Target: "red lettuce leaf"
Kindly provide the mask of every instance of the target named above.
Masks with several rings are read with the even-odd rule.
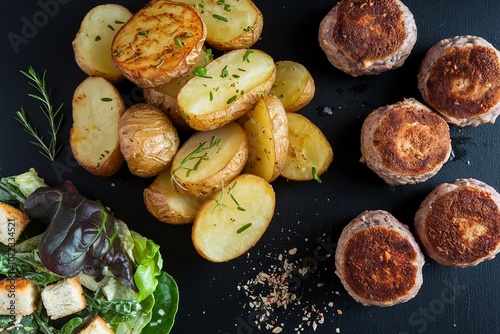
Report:
[[[92,276],[98,281],[103,279],[103,268],[107,266],[109,270],[121,283],[137,291],[133,278],[135,270],[133,263],[126,254],[118,237],[113,214],[99,202],[91,200],[82,195],[71,182],[67,181],[57,187],[47,187],[39,188],[26,199],[24,206],[25,211],[31,216],[49,224],[39,243],[40,260],[45,267],[56,274],[65,277],[73,277],[82,272]]]

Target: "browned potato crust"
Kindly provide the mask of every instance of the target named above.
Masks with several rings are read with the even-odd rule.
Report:
[[[150,2],[133,16],[117,33],[112,44],[112,57],[117,65],[129,80],[144,88],[160,87],[172,80],[185,74],[193,67],[197,60],[206,38],[206,27],[201,17],[193,7],[185,4],[162,0],[155,0]]]

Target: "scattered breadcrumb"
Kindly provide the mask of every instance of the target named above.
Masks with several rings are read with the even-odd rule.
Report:
[[[290,322],[295,324],[293,333],[298,334],[317,330],[318,326],[325,324],[325,315],[335,316],[334,301],[329,300],[322,305],[314,304],[308,300],[308,294],[315,288],[323,288],[326,283],[318,282],[301,282],[305,286],[311,286],[306,289],[298,289],[291,283],[293,278],[297,279],[297,272],[305,278],[309,274],[310,268],[300,266],[302,260],[291,260],[287,257],[297,254],[297,247],[278,254],[269,252],[266,257],[277,260],[277,264],[273,264],[258,272],[254,266],[252,270],[257,272],[254,277],[238,284],[237,290],[244,293],[248,301],[243,305],[250,309],[252,314],[256,314],[255,325],[259,330],[265,329],[272,333],[292,333],[291,329],[285,328],[285,322],[279,318],[287,317]],[[338,291],[331,291],[331,295],[339,295]],[[336,314],[343,314],[337,308]]]

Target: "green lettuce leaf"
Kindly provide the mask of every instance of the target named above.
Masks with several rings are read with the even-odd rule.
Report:
[[[146,327],[142,329],[142,334],[169,333],[173,326],[178,308],[179,298],[178,287],[174,279],[164,271],[158,278],[158,285],[153,295],[154,295],[156,301],[152,311],[152,318]]]

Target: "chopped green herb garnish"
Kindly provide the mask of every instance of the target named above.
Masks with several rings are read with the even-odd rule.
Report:
[[[318,183],[322,183],[322,181],[317,173],[317,171],[315,167],[313,165],[312,170],[312,175],[313,179],[317,181]]]
[[[228,22],[228,19],[225,17],[217,14],[213,14],[212,17],[216,19],[221,21]]]
[[[213,94],[211,90],[209,93],[209,97],[210,101],[213,101]]]
[[[177,168],[173,170],[171,178],[172,183],[174,179],[174,174],[179,170],[183,169],[186,170],[186,177],[190,177],[189,176],[191,172],[197,170],[200,164],[204,161],[208,159],[208,153],[207,151],[217,146],[219,150],[223,139],[218,139],[214,136],[212,136],[209,144],[206,146],[208,142],[206,141],[199,143],[198,147],[195,149],[185,157]],[[186,163],[193,160],[197,160],[193,167],[185,167]]]
[[[208,71],[205,67],[204,67],[199,66],[195,68],[192,73],[197,76],[205,78],[209,78],[211,79],[212,77],[207,75]]]
[[[140,36],[144,36],[148,35],[149,30],[148,32],[148,30],[144,31],[139,31],[137,34]]]
[[[237,95],[232,96],[229,100],[228,98],[227,104],[231,104],[233,102],[237,99]]]
[[[252,26],[248,26],[242,30],[246,31],[244,32],[248,32],[253,30],[253,27]]]
[[[115,24],[124,24],[124,22],[123,21],[115,20]]]
[[[113,101],[113,99],[108,97],[105,97],[101,98],[101,101],[105,102],[109,102]]]
[[[249,57],[250,55],[251,54],[255,52],[251,50],[247,50],[244,55],[243,57],[243,61],[245,61],[249,63],[250,61]]]
[[[176,37],[175,40],[175,45],[179,47],[180,48],[184,47],[183,46],[183,45],[180,39]]]
[[[224,182],[223,180],[222,185],[220,197],[219,199],[215,198],[214,200],[216,204],[211,213],[212,213],[220,206],[227,206],[223,203],[224,195]]]
[[[224,78],[228,76],[228,74],[227,65],[222,69],[221,76],[223,78]]]
[[[249,224],[244,225],[240,228],[238,229],[236,233],[239,234],[240,234],[252,226],[252,223],[247,223]]]
[[[102,39],[100,35],[97,35],[95,38],[95,40],[96,42],[101,40]]]
[[[240,76],[236,74],[233,74],[232,77],[235,78],[240,78]]]
[[[213,53],[211,48],[208,48],[206,51],[205,56],[204,54],[204,59],[205,63],[206,63],[212,60],[213,58]]]
[[[110,29],[113,31],[115,31],[115,30],[113,26],[109,24],[108,27]]]

